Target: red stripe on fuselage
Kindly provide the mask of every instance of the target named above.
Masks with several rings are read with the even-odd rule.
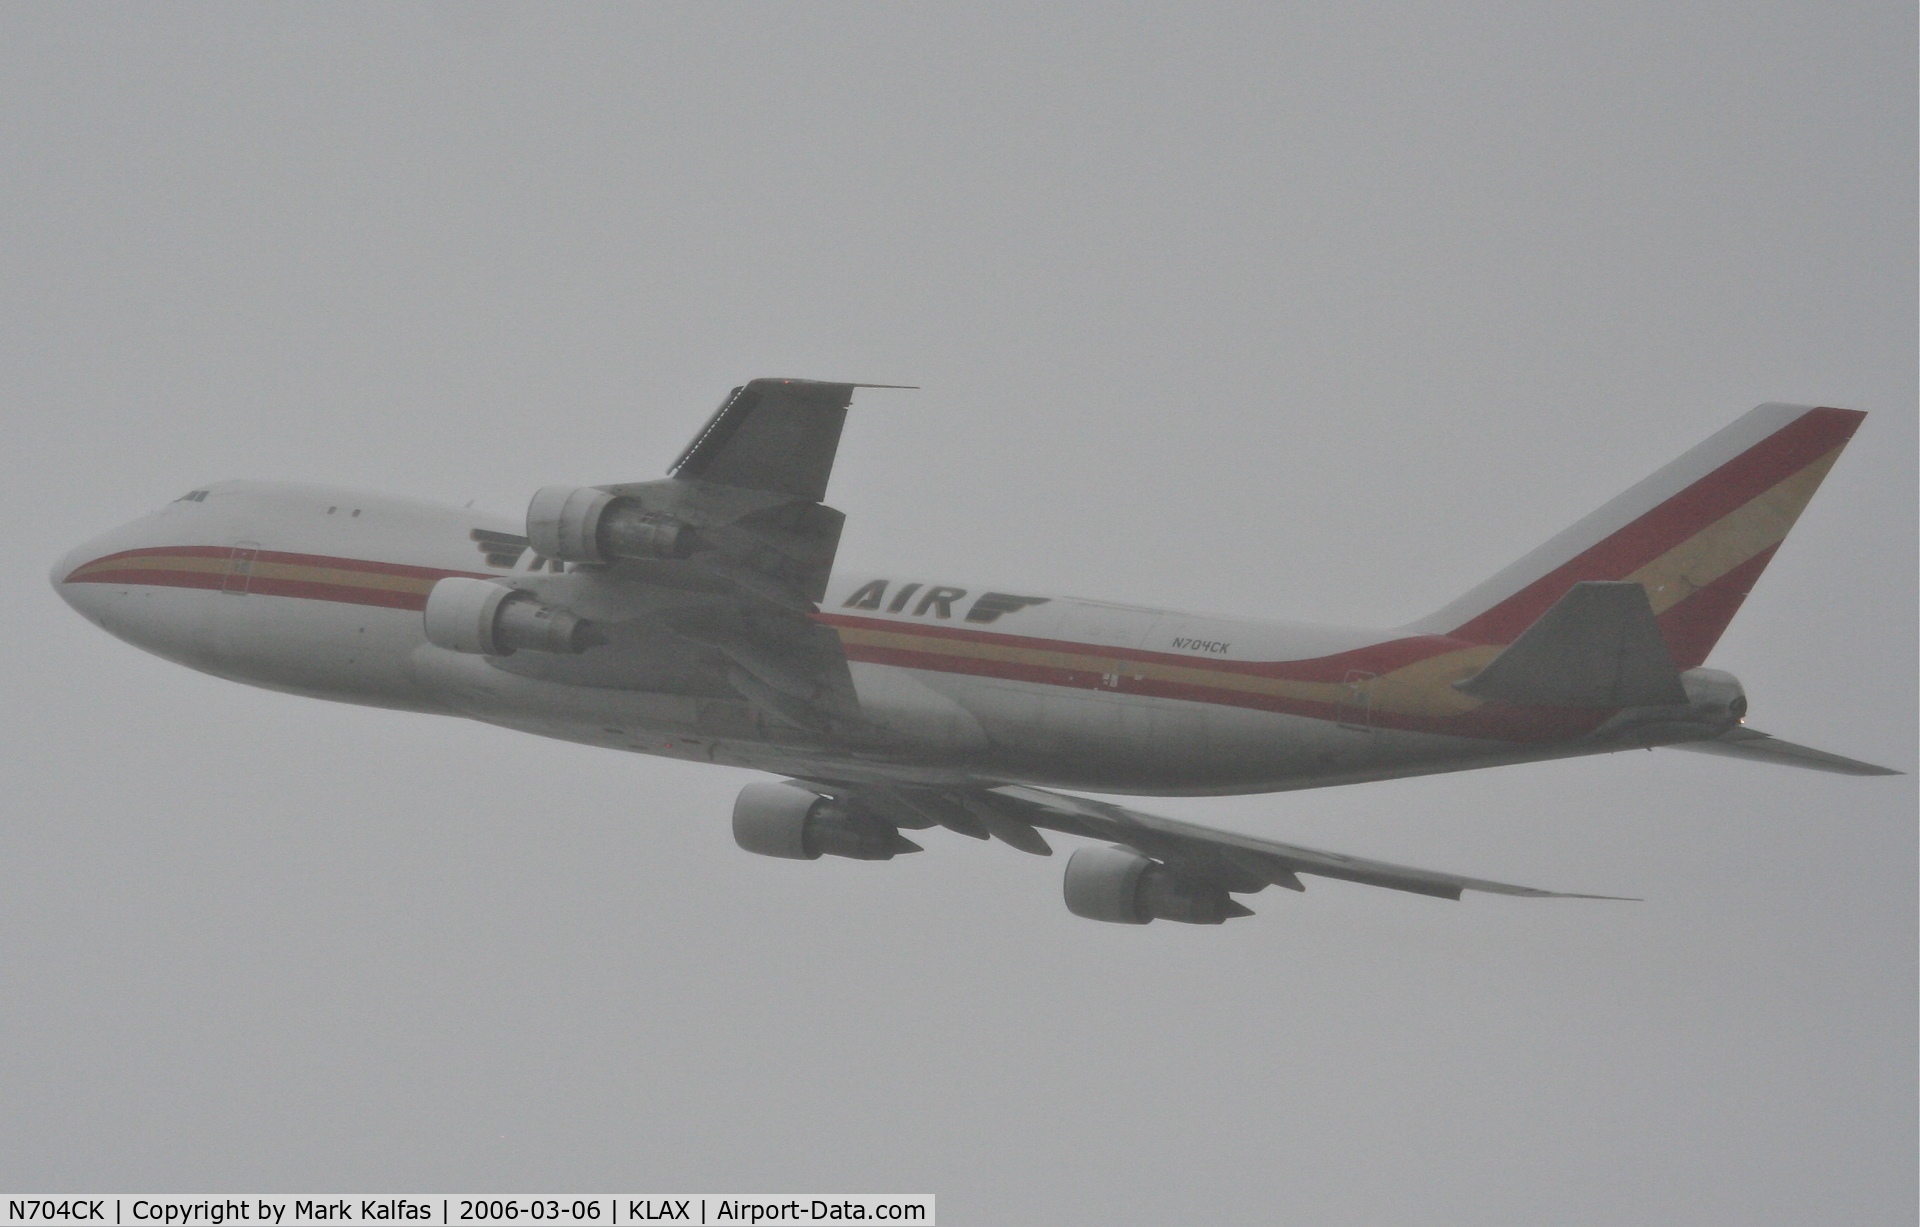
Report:
[[[1375,709],[1368,714],[1324,702],[1104,671],[1102,664],[1118,661],[1132,661],[1235,676],[1337,684],[1355,674],[1384,675],[1439,654],[1476,646],[1439,636],[1420,636],[1388,641],[1319,658],[1290,661],[1223,661],[1179,654],[835,614],[819,614],[815,619],[832,625],[928,639],[926,648],[844,643],[848,660],[946,673],[995,678],[1105,693],[1159,697],[1337,721],[1360,719],[1378,728],[1526,742],[1549,742],[1585,734],[1613,715],[1608,711],[1487,705],[1451,716],[1420,716]],[[1088,662],[1083,669],[951,654],[940,650],[940,643],[962,641],[1079,656]]]
[[[256,550],[249,555],[257,561],[291,565],[312,566],[432,580],[449,577],[490,578],[484,573],[348,558],[266,550]],[[235,546],[176,546],[172,547],[151,547],[122,551],[91,560],[76,570],[122,559],[145,557],[187,557],[227,559],[234,555]],[[71,576],[64,582],[97,582],[93,576]]]
[[[835,627],[977,642],[1035,650],[1078,653],[1106,660],[1129,660],[1261,677],[1310,682],[1343,682],[1352,671],[1384,674],[1446,652],[1479,646],[1437,635],[1423,635],[1390,640],[1322,657],[1287,661],[1237,661],[1185,654],[998,633],[925,623],[892,621],[834,613],[819,613],[813,620]]]
[[[1099,665],[1116,661],[1149,662],[1203,672],[1305,682],[1342,682],[1352,673],[1385,674],[1440,654],[1473,646],[1444,636],[1427,635],[1396,639],[1317,658],[1288,661],[1225,661],[1181,654],[822,612],[814,618],[823,624],[926,639],[926,649],[845,644],[848,660],[954,674],[996,678],[1073,689],[1172,699],[1330,720],[1352,719],[1360,713],[1327,703],[1213,687],[1197,683],[1107,674]],[[1367,718],[1374,727],[1531,743],[1558,741],[1588,732],[1612,713],[1490,705],[1453,716],[1425,717],[1375,710]],[[256,573],[246,577],[246,593],[412,610],[424,609],[425,594],[346,584],[267,577]],[[240,577],[227,571],[118,568],[70,576],[66,582],[162,586],[219,591]],[[478,573],[336,557],[261,550],[256,561],[431,580],[453,576],[488,578]],[[1079,656],[1089,663],[1083,670],[953,655],[939,650],[941,642],[968,641]],[[106,562],[137,558],[186,557],[225,560],[234,555],[231,547],[185,546],[133,549],[93,560],[78,570]]]
[[[247,595],[268,595],[419,611],[424,611],[426,604],[426,595],[384,589],[306,581],[267,578],[255,576],[246,588]]]
[[[195,558],[225,561],[235,556],[234,547],[183,546],[145,548],[118,552],[87,562],[62,582],[158,586],[205,590],[220,590],[417,611],[425,608],[426,593],[401,591],[377,586],[266,576],[256,572],[245,576],[226,570],[184,570],[117,566],[90,572],[100,564],[145,558]],[[252,563],[311,567],[432,582],[447,577],[488,578],[477,573],[366,560],[259,549],[248,554]]]
[[[1378,710],[1364,712],[1327,703],[1161,679],[1105,674],[1093,667],[1081,670],[944,654],[939,651],[847,644],[844,653],[852,661],[1122,695],[1154,697],[1300,716],[1327,721],[1361,721],[1375,728],[1531,743],[1555,742],[1590,732],[1613,714],[1611,710],[1515,707],[1490,704],[1458,715],[1439,717],[1417,716]],[[1108,650],[1060,641],[1015,640],[1025,646],[1048,645],[1087,653],[1091,659],[1106,659]],[[1233,672],[1255,673],[1250,667]]]
[[[107,572],[69,575],[63,583],[88,583],[178,587],[202,589],[221,589],[227,577],[226,572],[128,569],[117,569]]]

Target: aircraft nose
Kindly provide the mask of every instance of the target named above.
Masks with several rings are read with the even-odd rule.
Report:
[[[50,577],[55,591],[76,612],[102,630],[141,649],[196,667],[204,667],[210,651],[211,614],[204,584],[168,582],[179,572],[193,573],[225,526],[202,519],[196,502],[192,516],[183,516],[177,503],[109,531],[66,552],[53,565]]]
[[[105,627],[106,599],[100,585],[81,582],[71,582],[73,577],[90,563],[124,548],[116,543],[127,532],[124,526],[75,547],[62,554],[53,564],[48,576],[52,587],[65,603],[90,621]]]
[[[49,572],[49,580],[55,591],[71,604],[71,589],[65,582],[66,578],[81,567],[88,559],[99,556],[89,552],[89,546],[81,545],[69,550],[55,561]]]
[[[67,551],[53,565],[48,576],[55,591],[73,610],[111,634],[138,644],[143,643],[146,621],[141,612],[148,601],[129,601],[127,590],[117,584],[100,581],[105,577],[95,565],[122,553],[156,544],[148,539],[155,534],[152,515],[120,526]]]

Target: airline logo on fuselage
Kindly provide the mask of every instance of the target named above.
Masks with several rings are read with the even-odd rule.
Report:
[[[950,619],[955,605],[967,596],[967,590],[961,588],[912,582],[901,585],[888,601],[889,579],[875,579],[859,587],[842,604],[842,608],[873,610]],[[1003,615],[1017,612],[1028,607],[1048,603],[1050,598],[987,592],[976,598],[964,614],[964,621],[983,624],[995,622]]]

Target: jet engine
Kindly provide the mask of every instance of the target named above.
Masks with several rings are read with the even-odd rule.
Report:
[[[533,551],[541,556],[568,561],[603,564],[619,559],[685,559],[693,553],[696,534],[691,527],[668,516],[646,511],[638,501],[592,488],[546,487],[535,493],[527,512],[527,535]]]
[[[1680,678],[1687,697],[1690,716],[1710,724],[1730,726],[1744,719],[1748,706],[1743,687],[1734,675],[1720,670],[1696,667],[1681,674]]]
[[[752,853],[780,858],[814,860],[824,854],[864,860],[888,860],[897,854],[922,850],[920,846],[902,837],[896,827],[870,814],[790,784],[761,782],[747,785],[738,796],[733,811],[733,832],[737,845]]]
[[[1596,734],[1624,744],[1647,747],[1690,743],[1715,739],[1742,723],[1749,705],[1740,682],[1731,674],[1711,668],[1694,668],[1678,674],[1687,703],[1624,709]]]
[[[1066,905],[1076,916],[1113,923],[1143,925],[1157,918],[1192,924],[1219,924],[1230,918],[1254,914],[1231,898],[1223,884],[1177,874],[1167,866],[1124,846],[1077,848],[1066,865],[1063,888]]]
[[[424,612],[425,634],[430,643],[453,651],[503,657],[521,649],[553,653],[579,654],[604,640],[589,623],[567,610],[541,602],[532,595],[490,580],[450,576],[437,582],[429,593]]]

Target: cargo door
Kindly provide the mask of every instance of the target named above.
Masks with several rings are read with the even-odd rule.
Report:
[[[1377,675],[1371,672],[1354,670],[1345,674],[1339,699],[1337,721],[1340,727],[1350,731],[1368,734],[1373,733],[1372,712],[1373,690]]]
[[[245,595],[249,592],[260,549],[259,542],[236,542],[233,546],[222,577],[221,592],[232,595]]]

